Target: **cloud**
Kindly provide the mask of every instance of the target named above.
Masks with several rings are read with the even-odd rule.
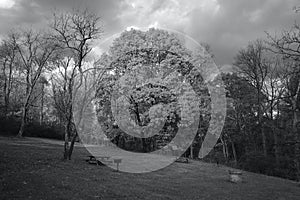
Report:
[[[125,27],[127,28],[124,30],[129,31],[132,29],[140,30],[140,28],[136,26],[132,25],[132,26]]]
[[[232,64],[234,56],[240,48],[245,46],[251,40],[265,37],[264,31],[268,31],[271,33],[278,32],[285,28],[289,28],[299,16],[291,9],[298,4],[298,0],[250,0],[191,0],[187,1],[177,0],[116,0],[112,1],[104,0],[85,0],[84,2],[80,0],[0,0],[0,35],[5,33],[14,26],[33,24],[40,27],[45,26],[54,8],[64,10],[80,6],[87,6],[92,10],[100,15],[105,25],[105,37],[109,37],[113,34],[125,30],[129,27],[144,28],[155,27],[173,29],[187,34],[199,42],[204,42],[210,45],[215,56],[217,64]]]
[[[121,1],[117,0],[113,1],[101,0],[85,0],[84,3],[80,0],[14,0],[14,5],[8,9],[4,9],[5,3],[3,2],[10,2],[13,0],[0,0],[0,35],[7,33],[10,29],[21,26],[25,26],[29,25],[32,26],[43,27],[47,26],[49,20],[52,14],[55,9],[59,11],[70,10],[73,8],[82,7],[87,7],[94,12],[98,13],[105,25],[105,30],[107,34],[118,30],[119,24],[116,18],[116,16],[120,10],[119,5]]]
[[[122,4],[123,11],[117,16],[119,19],[122,26],[126,27],[130,24],[134,24],[135,26],[144,27],[148,27],[155,24],[157,26],[163,27],[166,26],[170,28],[176,28],[181,27],[188,22],[188,14],[191,10],[190,6],[183,3],[183,4],[177,1],[169,0],[164,1],[156,0],[145,1],[135,0],[125,0]]]
[[[207,15],[205,20],[201,19],[202,14],[195,9],[190,20],[190,26],[185,30],[190,34],[198,41],[204,41],[211,45],[214,54],[218,63],[223,64],[231,64],[234,56],[240,48],[244,47],[250,40],[254,40],[258,38],[265,38],[265,31],[268,31],[272,33],[276,30],[279,31],[283,28],[289,28],[293,23],[297,16],[292,12],[292,5],[297,4],[297,0],[289,0],[285,1],[277,0],[268,0],[264,1],[256,0],[249,1],[233,0],[220,0],[219,11],[216,15]]]
[[[8,9],[12,8],[15,4],[15,1],[13,0],[1,0],[0,3],[0,8],[4,9]]]
[[[148,27],[154,24],[158,27],[173,29],[183,32],[193,37],[196,41],[208,43],[212,48],[217,64],[232,64],[234,56],[240,48],[246,46],[249,41],[265,37],[265,31],[274,32],[275,30],[279,31],[283,28],[287,28],[291,26],[296,18],[295,13],[291,10],[297,4],[297,0],[267,0],[263,1],[259,0],[246,1],[236,0],[192,0],[188,1],[172,0],[161,1],[159,0],[125,0],[122,4],[122,10],[118,15],[121,26],[125,28],[132,25],[139,27]]]

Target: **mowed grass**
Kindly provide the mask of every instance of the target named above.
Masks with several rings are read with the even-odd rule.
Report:
[[[211,199],[215,200],[220,199],[246,199],[253,200],[260,199],[281,200],[300,199],[300,187],[298,183],[287,180],[247,172],[243,172],[243,183],[235,184],[228,181],[228,168],[223,166],[218,166],[198,161],[193,161],[189,164],[181,163],[175,163],[161,170],[154,172],[142,174],[134,174],[118,172],[106,166],[99,166],[88,164],[85,160],[89,153],[82,147],[76,147],[71,161],[62,161],[62,142],[29,138],[20,139],[4,137],[0,137],[0,199],[131,199],[156,199]]]

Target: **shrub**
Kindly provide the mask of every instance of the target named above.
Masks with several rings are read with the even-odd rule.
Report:
[[[63,129],[60,127],[52,125],[43,124],[39,125],[41,124],[34,122],[27,125],[24,132],[24,136],[33,137],[39,137],[46,138],[63,140],[64,136]]]
[[[31,137],[38,137],[62,140],[64,136],[62,127],[60,127],[57,125],[51,125],[44,123],[40,125],[39,123],[35,122],[29,124],[25,126],[24,136]],[[18,132],[20,126],[20,122],[19,118],[15,117],[10,117],[6,118],[1,116],[0,121],[0,135],[7,136],[16,136]]]
[[[19,120],[18,119],[14,117],[10,117],[6,118],[5,117],[1,117],[0,120],[0,134],[4,136],[16,136],[18,132],[20,124]]]
[[[265,158],[263,154],[259,153],[252,152],[243,156],[239,161],[239,168],[256,173],[260,173],[268,175],[273,176],[295,180],[296,175],[295,177],[296,170],[292,163],[293,163],[292,159],[286,156],[279,157],[279,166],[276,166],[276,162],[275,157],[270,155],[266,157]]]
[[[239,162],[239,167],[245,170],[257,173],[267,174],[269,175],[276,167],[274,159],[270,157],[263,157],[265,156],[261,153],[257,152],[252,152],[242,156]]]

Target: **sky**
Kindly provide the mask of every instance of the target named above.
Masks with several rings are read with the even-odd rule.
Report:
[[[293,11],[294,6],[300,6],[300,0],[186,0],[188,1],[180,0],[0,0],[0,39],[11,29],[26,26],[35,26],[40,27],[47,26],[49,18],[55,9],[61,11],[80,6],[89,8],[100,16],[104,24],[104,39],[121,32],[132,27],[137,28],[143,27],[144,28],[151,27],[172,29],[187,34],[198,42],[201,42],[209,44],[215,57],[215,62],[220,66],[232,64],[235,56],[241,48],[245,48],[249,41],[253,41],[259,38],[266,39],[266,31],[273,35],[278,34],[284,29],[289,29],[295,22],[300,23],[300,14]],[[102,47],[97,47],[98,51]]]

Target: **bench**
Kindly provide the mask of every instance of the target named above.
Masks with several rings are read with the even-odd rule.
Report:
[[[108,159],[111,157],[107,156],[97,156],[97,158],[94,156],[89,156],[87,157],[90,158],[85,161],[90,163],[88,164],[95,164],[99,165],[110,164],[113,162]]]
[[[98,164],[97,159],[93,156],[88,156],[88,159],[85,161],[88,162],[90,164]]]
[[[104,165],[116,163],[117,165],[117,171],[119,171],[119,165],[122,161],[122,159],[118,159],[108,160],[111,158],[108,156],[96,156],[98,157],[92,156],[88,156],[88,159],[85,161],[90,163],[88,164]]]
[[[97,157],[99,162],[103,165],[104,164],[105,165],[109,165],[113,164],[113,161],[109,159],[111,158],[108,156],[99,156]]]
[[[189,159],[185,157],[180,157],[176,159],[175,162],[185,163],[189,163]]]

